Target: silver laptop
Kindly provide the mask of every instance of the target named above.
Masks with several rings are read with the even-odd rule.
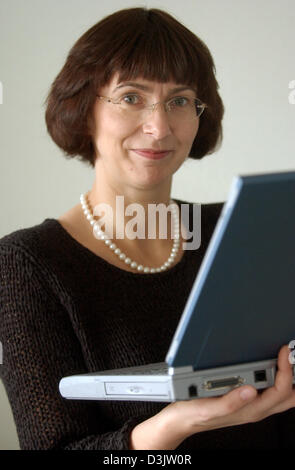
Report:
[[[228,197],[216,226],[169,349],[164,363],[151,364],[134,367],[63,377],[59,384],[60,395],[68,399],[97,400],[120,400],[170,402],[221,395],[238,386],[249,384],[261,390],[274,384],[278,351],[284,344],[295,343],[295,171],[282,173],[242,176],[234,178]]]

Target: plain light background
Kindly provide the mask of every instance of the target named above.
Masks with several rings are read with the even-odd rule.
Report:
[[[233,175],[291,170],[295,168],[294,140],[295,106],[291,86],[295,77],[294,46],[295,0],[196,0],[169,0],[140,2],[117,0],[102,2],[98,0],[0,0],[0,188],[1,210],[0,237],[19,229],[41,223],[46,218],[56,218],[78,202],[80,194],[91,188],[94,175],[92,170],[77,160],[65,158],[48,136],[45,125],[43,104],[50,85],[61,68],[72,45],[86,30],[106,16],[120,9],[131,7],[156,7],[167,11],[205,41],[214,57],[221,94],[225,105],[223,145],[218,152],[199,161],[187,161],[174,177],[172,197],[195,202],[216,202],[226,200]],[[0,381],[0,449],[19,449],[18,440],[8,400],[3,386]]]

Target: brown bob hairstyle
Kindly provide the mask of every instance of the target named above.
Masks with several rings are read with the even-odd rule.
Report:
[[[219,87],[215,75],[215,67],[213,59],[206,45],[194,34],[168,13],[158,9],[131,8],[118,11],[104,18],[92,27],[79,38],[70,51],[63,67],[52,84],[45,102],[46,106],[45,118],[48,131],[53,140],[63,151],[67,157],[76,157],[94,167],[96,156],[88,123],[91,116],[98,91],[111,80],[115,72],[119,73],[120,82],[140,77],[145,79],[163,83],[171,81],[181,84],[192,86],[198,90],[197,97],[208,106],[200,118],[199,130],[191,148],[189,158],[200,159],[204,156],[214,152],[220,146],[222,139],[222,121],[224,110],[223,104],[218,92]]]

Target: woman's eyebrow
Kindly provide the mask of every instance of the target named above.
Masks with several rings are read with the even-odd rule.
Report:
[[[149,87],[145,85],[139,83],[133,82],[124,82],[116,87],[113,91],[114,92],[118,89],[129,86],[140,89],[144,91],[151,91],[153,90]],[[190,90],[196,93],[196,89],[193,88],[188,86],[180,86],[182,87],[178,87],[171,89],[168,93],[168,95],[171,94],[182,91],[186,90]]]

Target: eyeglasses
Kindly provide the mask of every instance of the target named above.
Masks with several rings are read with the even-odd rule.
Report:
[[[146,100],[141,96],[137,94],[126,94],[118,101],[108,97],[97,95],[98,98],[107,102],[118,105],[118,110],[120,110],[125,117],[131,119],[136,117],[142,119],[146,117],[149,113],[149,111],[153,112],[157,105],[163,104],[170,119],[174,121],[179,121],[179,120],[187,122],[192,121],[200,117],[207,105],[203,103],[198,99],[179,96],[163,102],[162,101],[152,104],[148,104]]]

